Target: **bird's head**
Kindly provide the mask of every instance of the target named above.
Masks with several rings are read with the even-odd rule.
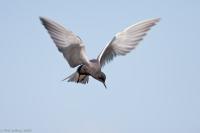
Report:
[[[97,74],[97,78],[96,79],[103,83],[105,87],[106,88],[107,88],[105,83],[106,79],[106,75],[102,72],[100,72]]]

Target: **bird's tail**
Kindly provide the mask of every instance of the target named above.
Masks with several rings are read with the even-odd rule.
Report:
[[[89,75],[79,75],[79,74],[77,71],[75,72],[69,76],[62,80],[62,81],[67,80],[69,82],[73,82],[85,84],[89,82]]]

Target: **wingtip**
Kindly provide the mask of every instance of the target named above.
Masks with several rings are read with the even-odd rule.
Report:
[[[151,21],[154,25],[157,24],[160,20],[161,22],[161,18],[159,17],[157,18],[153,18],[148,20]]]
[[[147,21],[151,21],[156,23],[160,21],[162,19],[160,17],[156,17],[156,18],[147,19]]]
[[[41,16],[40,17],[39,15],[39,19],[42,20],[45,18]]]
[[[39,16],[39,18],[42,24],[44,24],[45,20],[45,17]]]
[[[160,17],[155,19],[157,23],[158,22],[161,21],[161,18]]]
[[[43,23],[50,21],[53,21],[49,19],[49,18],[41,16],[39,16],[40,21]]]
[[[157,22],[161,21],[161,18],[159,17],[158,18],[154,18],[152,19],[155,23],[159,23]]]

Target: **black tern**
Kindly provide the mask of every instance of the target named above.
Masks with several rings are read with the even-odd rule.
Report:
[[[158,21],[159,23],[160,18],[151,19],[142,21],[139,22],[126,28],[122,31],[116,34],[110,42],[105,46],[96,59],[89,60],[86,54],[85,47],[83,42],[80,37],[76,36],[73,32],[67,29],[54,21],[44,17],[40,17],[40,19],[42,23],[47,30],[57,47],[60,52],[61,52],[68,63],[72,68],[78,67],[76,71],[72,74],[63,80],[68,80],[68,82],[73,82],[85,84],[89,82],[89,76],[91,76],[104,84],[105,88],[107,88],[105,83],[106,79],[106,76],[101,70],[102,67],[109,62],[115,57],[119,55],[125,55],[135,48],[137,45],[143,38],[153,25],[154,26]]]

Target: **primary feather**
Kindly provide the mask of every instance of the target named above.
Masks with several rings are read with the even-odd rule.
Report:
[[[152,19],[139,22],[125,29],[121,32],[117,33],[115,36],[106,46],[101,52],[97,58],[102,66],[111,61],[115,56],[120,55],[125,55],[135,48],[137,45],[143,38],[146,35],[147,31],[159,21],[159,18],[155,18],[157,19]]]
[[[71,67],[75,67],[82,64],[88,64],[89,61],[86,55],[85,48],[81,39],[73,33],[65,28],[59,24],[49,19],[42,17],[40,17],[40,19],[42,23],[47,30],[51,37],[55,43],[58,49],[63,55],[68,62]]]

